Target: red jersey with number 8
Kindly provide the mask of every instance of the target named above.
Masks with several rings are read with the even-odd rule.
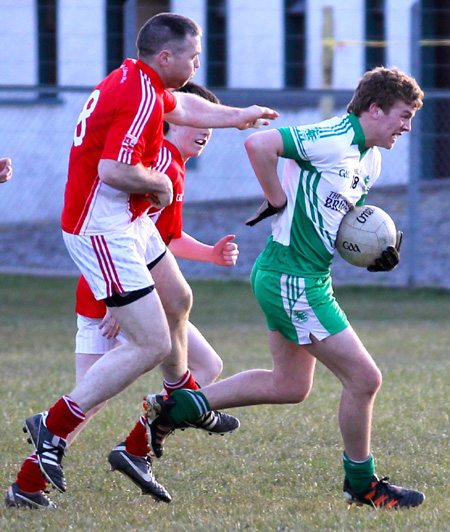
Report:
[[[164,114],[173,110],[176,105],[176,98],[170,91],[166,90],[161,79],[155,71],[139,60],[126,59],[120,68],[114,71],[101,82],[89,97],[80,114],[74,134],[74,142],[70,153],[68,174],[62,216],[62,230],[73,234],[92,235],[123,230],[132,220],[147,213],[150,206],[149,201],[143,201],[144,195],[122,192],[103,183],[98,176],[98,165],[101,159],[109,159],[132,165],[140,163],[147,167],[152,167],[155,163],[163,141],[163,128]]]

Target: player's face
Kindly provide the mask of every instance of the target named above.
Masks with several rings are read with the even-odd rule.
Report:
[[[171,53],[171,59],[170,68],[167,73],[169,78],[167,81],[166,86],[172,88],[179,88],[185,85],[195,74],[196,69],[200,67],[199,55],[201,52],[201,37],[188,35],[185,40],[185,43],[181,50]]]
[[[376,145],[390,150],[396,142],[397,138],[405,132],[411,131],[411,123],[416,111],[413,107],[400,100],[386,113],[380,109],[380,113],[378,117],[378,141]]]
[[[191,157],[198,157],[203,151],[209,141],[212,133],[212,129],[204,128],[195,128],[187,126],[178,126],[176,132],[176,138],[178,146],[182,156],[185,160]]]

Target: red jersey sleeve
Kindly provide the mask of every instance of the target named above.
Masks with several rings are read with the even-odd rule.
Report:
[[[169,90],[165,90],[163,94],[164,106],[164,111],[165,113],[169,113],[174,110],[177,104],[177,99],[173,92]]]

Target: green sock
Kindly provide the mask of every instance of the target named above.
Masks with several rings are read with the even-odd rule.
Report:
[[[170,409],[170,416],[176,424],[186,421],[195,420],[210,410],[209,402],[208,401],[202,392],[188,389],[179,389],[172,392],[171,396],[175,398],[176,404]]]
[[[370,454],[369,458],[363,462],[356,462],[348,458],[344,451],[343,458],[343,464],[345,473],[352,489],[356,492],[362,492],[368,489],[375,473],[375,463],[372,454]]]

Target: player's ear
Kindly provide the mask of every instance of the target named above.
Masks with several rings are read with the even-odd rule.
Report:
[[[376,119],[381,115],[382,111],[382,110],[377,103],[373,102],[370,106],[369,109],[370,116]]]
[[[169,50],[162,50],[157,56],[157,61],[161,66],[165,66],[169,63],[171,54]]]

